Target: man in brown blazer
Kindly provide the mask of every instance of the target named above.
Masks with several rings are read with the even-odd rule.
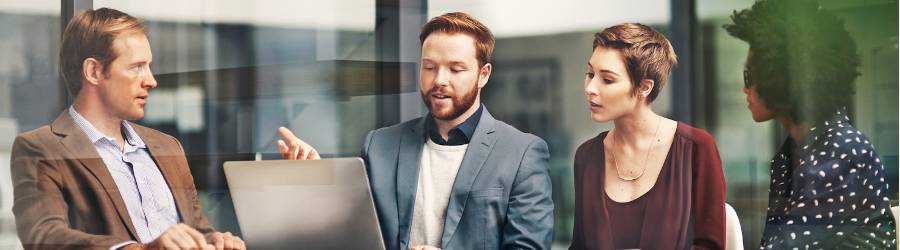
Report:
[[[19,238],[26,249],[245,249],[243,240],[228,233],[214,232],[203,213],[181,144],[172,136],[129,122],[143,118],[148,91],[157,85],[149,66],[153,59],[142,21],[119,11],[104,8],[84,12],[73,18],[65,30],[60,55],[60,67],[67,86],[75,98],[74,104],[61,114],[50,125],[20,134],[13,144],[11,168],[14,187],[14,211]]]

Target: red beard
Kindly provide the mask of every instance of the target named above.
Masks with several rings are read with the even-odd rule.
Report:
[[[480,90],[476,87],[472,88],[472,90],[462,96],[456,95],[452,92],[441,91],[442,87],[436,86],[429,91],[421,93],[423,100],[431,113],[436,119],[445,120],[452,120],[459,117],[473,106]],[[449,96],[452,104],[449,109],[445,108],[441,109],[437,108],[431,101],[432,95],[436,94]]]

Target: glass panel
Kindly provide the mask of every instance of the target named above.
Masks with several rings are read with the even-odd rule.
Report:
[[[725,170],[728,189],[727,200],[736,210],[740,218],[744,244],[747,249],[758,248],[764,227],[768,198],[770,161],[787,136],[781,125],[774,121],[755,124],[747,107],[746,95],[742,91],[744,65],[749,47],[747,43],[731,36],[721,27],[731,22],[732,11],[750,8],[754,2],[749,0],[698,0],[696,6],[698,15],[696,25],[700,65],[696,65],[699,78],[698,83],[714,93],[703,97],[710,104],[707,108],[709,114],[708,127],[718,143]],[[871,140],[884,165],[892,203],[897,206],[898,159],[898,100],[897,1],[867,1],[857,2],[835,1],[821,1],[822,7],[835,13],[845,21],[846,28],[855,41],[861,61],[860,77],[856,79],[856,93],[848,110],[851,123]]]
[[[425,110],[418,97],[418,27],[397,24],[398,34],[397,51],[385,51],[377,40],[387,21],[376,17],[379,8],[394,4],[389,11],[403,11],[409,2],[360,0],[316,1],[265,0],[261,1],[130,1],[94,0],[93,8],[112,7],[146,21],[154,57],[152,68],[160,85],[151,93],[143,124],[177,137],[183,144],[207,215],[218,230],[239,233],[232,204],[225,187],[222,163],[229,160],[278,159],[275,128],[286,125],[326,157],[356,156],[367,132],[400,119],[416,118]],[[590,56],[594,32],[625,21],[651,25],[672,39],[677,20],[693,20],[692,53],[675,51],[692,59],[676,66],[694,74],[686,92],[674,92],[671,81],[652,106],[657,113],[677,119],[691,119],[691,125],[709,131],[715,138],[723,163],[728,190],[726,200],[738,211],[745,248],[757,248],[762,234],[768,198],[769,162],[787,135],[777,122],[754,123],[748,110],[742,74],[749,45],[729,35],[723,28],[733,11],[751,7],[753,0],[715,0],[673,1],[663,0],[615,1],[568,0],[557,1],[513,0],[477,1],[430,0],[427,4],[427,19],[447,12],[465,11],[485,23],[496,35],[493,75],[483,94],[483,101],[495,117],[523,131],[538,135],[549,143],[553,198],[556,203],[554,249],[566,249],[572,238],[574,202],[572,161],[578,145],[613,126],[591,122],[583,96],[584,65]],[[47,124],[71,103],[59,78],[58,61],[61,10],[59,1],[0,1],[0,32],[11,35],[0,37],[0,167],[0,249],[20,249],[13,218],[9,158],[15,135]],[[838,14],[855,40],[861,61],[860,75],[848,113],[854,126],[867,135],[878,151],[886,171],[892,205],[897,206],[898,160],[898,18],[896,0],[858,1],[822,0],[822,7]],[[673,16],[673,10],[691,1],[695,7],[695,17]],[[691,117],[675,117],[675,109],[689,106]],[[388,72],[397,72],[398,84],[381,81]],[[686,48],[684,41],[673,40],[677,48]],[[399,102],[398,110],[388,109]]]
[[[13,195],[10,174],[10,153],[13,142],[18,133],[31,130],[49,123],[60,111],[65,104],[67,93],[58,76],[58,60],[60,29],[60,1],[41,0],[39,1],[0,1],[0,33],[8,34],[0,37],[0,54],[3,58],[0,62],[0,249],[21,249],[16,232],[14,217],[12,213]]]
[[[376,87],[376,68],[383,65],[375,63],[375,2],[370,0],[312,1],[271,0],[267,1],[106,1],[96,0],[93,8],[109,7],[123,11],[147,22],[154,59],[152,66],[159,86],[151,92],[144,120],[139,122],[177,137],[182,143],[186,152],[208,216],[218,230],[238,232],[232,204],[225,187],[222,163],[230,160],[279,159],[276,129],[285,125],[317,149],[323,157],[356,156],[367,132],[377,127],[377,96],[384,94]]]
[[[768,200],[769,163],[777,147],[783,141],[775,135],[779,128],[773,123],[754,123],[748,110],[745,95],[742,91],[744,60],[749,46],[744,42],[730,36],[721,26],[730,22],[730,16],[733,10],[746,8],[752,5],[753,1],[713,1],[699,0],[697,4],[698,20],[697,24],[698,56],[700,63],[697,70],[700,81],[708,86],[711,94],[704,97],[711,104],[706,110],[712,112],[707,116],[710,127],[709,131],[717,141],[727,181],[727,189],[726,202],[733,206],[740,218],[745,248],[757,248],[761,237],[764,219]]]

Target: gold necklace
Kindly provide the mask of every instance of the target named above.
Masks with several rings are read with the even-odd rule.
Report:
[[[658,119],[657,127],[653,137],[651,140],[651,145],[648,146],[646,157],[641,169],[641,171],[636,177],[630,178],[626,178],[621,175],[614,152],[610,150],[610,154],[612,157],[618,178],[625,181],[633,181],[639,179],[644,173],[646,169],[646,165],[649,159],[649,157],[655,144],[653,141],[657,138],[659,130],[661,123],[661,115]],[[613,148],[615,144],[616,132],[613,136],[612,141],[611,148]]]

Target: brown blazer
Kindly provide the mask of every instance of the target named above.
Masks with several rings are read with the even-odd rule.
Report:
[[[25,249],[107,249],[113,245],[132,240],[139,241],[125,204],[111,175],[91,142],[73,121],[68,112],[64,111],[52,124],[18,135],[12,148],[11,173],[14,189],[14,203],[13,208],[19,237]],[[132,124],[135,130],[147,146],[151,156],[159,167],[171,190],[182,222],[204,233],[211,232],[212,229],[202,211],[193,180],[181,144],[173,137],[152,129]]]

